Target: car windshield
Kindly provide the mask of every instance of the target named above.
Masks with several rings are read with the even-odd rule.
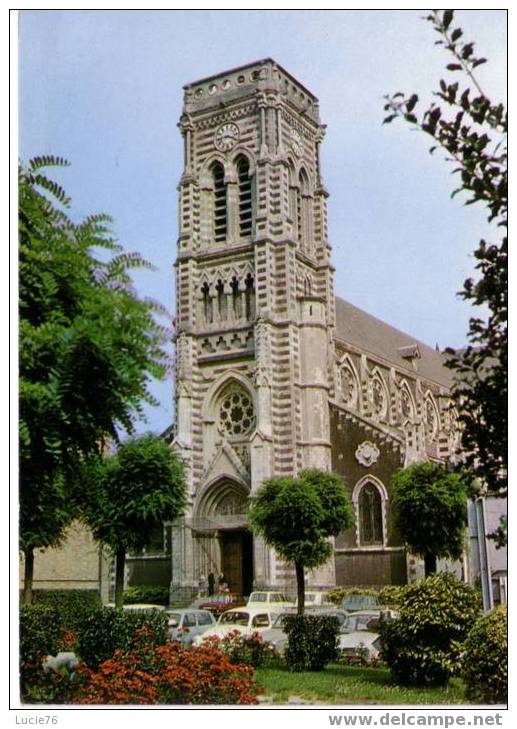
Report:
[[[231,612],[223,613],[220,618],[220,624],[230,624],[247,626],[250,618],[249,613],[245,612],[238,611],[236,612]]]
[[[177,627],[180,625],[181,619],[181,614],[177,613],[169,613],[168,616],[169,627]]]
[[[274,622],[272,627],[277,628],[283,628],[285,623],[285,619],[293,614],[294,613],[286,613],[278,616]]]
[[[342,627],[342,631],[364,631],[368,630],[368,624],[376,617],[372,615],[353,615],[347,617],[344,621]]]
[[[266,602],[267,600],[267,593],[253,592],[250,595],[248,602]]]

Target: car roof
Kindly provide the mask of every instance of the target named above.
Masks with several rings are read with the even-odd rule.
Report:
[[[223,612],[222,615],[229,613],[240,612],[247,612],[251,614],[264,613],[264,612],[277,614],[279,610],[266,606],[244,605],[241,607],[232,608],[228,610]]]
[[[143,603],[143,604],[136,603],[134,604],[123,604],[123,610],[155,610],[164,611],[166,606],[162,605],[152,604],[147,604]],[[107,603],[106,607],[116,608],[114,603]]]
[[[179,608],[177,609],[173,608],[169,608],[165,611],[169,614],[174,614],[178,613],[179,614],[191,613],[213,614],[209,610],[197,608],[190,608]]]

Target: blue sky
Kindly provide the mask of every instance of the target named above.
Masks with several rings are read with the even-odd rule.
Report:
[[[184,83],[265,57],[273,57],[319,98],[322,121],[328,126],[322,151],[322,172],[328,191],[329,235],[333,250],[336,294],[434,347],[464,345],[470,310],[455,294],[472,270],[472,251],[480,237],[494,238],[483,209],[463,206],[461,198],[449,198],[456,184],[451,169],[439,156],[429,156],[427,139],[402,124],[383,125],[383,94],[403,90],[429,99],[448,61],[445,51],[434,45],[435,34],[421,10],[261,11],[25,11],[19,17],[19,93],[20,157],[25,160],[40,154],[64,155],[73,165],[56,175],[73,200],[72,215],[78,219],[101,210],[115,217],[115,234],[126,250],[137,250],[156,265],[157,272],[138,274],[139,293],[159,299],[173,310],[173,267],[177,229],[177,185],[182,169],[182,143],[178,128]],[[479,80],[493,100],[506,101],[506,11],[491,10],[457,11],[456,20],[489,63],[479,68]],[[162,431],[173,419],[171,381],[152,388],[160,403],[139,430]]]

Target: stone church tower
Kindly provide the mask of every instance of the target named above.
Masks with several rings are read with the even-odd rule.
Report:
[[[335,539],[333,560],[309,575],[308,585],[327,587],[337,584],[376,585],[406,581],[416,574],[414,561],[410,565],[391,518],[389,484],[393,470],[418,460],[445,461],[453,455],[457,436],[449,398],[451,381],[439,352],[335,296],[326,221],[326,192],[320,172],[320,148],[324,135],[316,98],[276,62],[267,59],[186,85],[180,127],[184,142],[184,171],[179,184],[180,213],[176,276],[176,428],[173,446],[186,464],[189,493],[186,516],[172,527],[171,602],[192,596],[202,576],[223,574],[232,592],[247,595],[253,587],[292,588],[295,572],[248,531],[247,500],[268,476],[292,476],[308,466],[335,470],[343,476],[356,511],[356,526]]]
[[[246,502],[266,477],[296,474],[303,467],[331,468],[331,457],[328,394],[332,379],[331,340],[334,315],[333,277],[326,231],[326,192],[321,179],[319,150],[324,134],[315,97],[273,60],[267,59],[187,85],[180,127],[184,141],[185,168],[180,183],[180,228],[176,266],[176,409],[177,425],[175,445],[188,466],[189,506],[185,523],[173,529],[173,589],[195,587],[199,576],[222,571],[232,590],[247,593],[252,586],[284,584],[291,571],[246,530]],[[316,580],[331,586],[335,578],[330,566]]]

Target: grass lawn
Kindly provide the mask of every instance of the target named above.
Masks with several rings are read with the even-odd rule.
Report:
[[[389,670],[385,668],[362,668],[331,664],[323,672],[312,672],[294,673],[289,671],[285,665],[280,662],[271,667],[257,669],[255,676],[257,683],[266,689],[262,693],[273,698],[274,703],[287,703],[290,697],[296,697],[315,702],[331,704],[457,704],[466,703],[462,680],[453,678],[445,688],[404,688],[391,683]]]

